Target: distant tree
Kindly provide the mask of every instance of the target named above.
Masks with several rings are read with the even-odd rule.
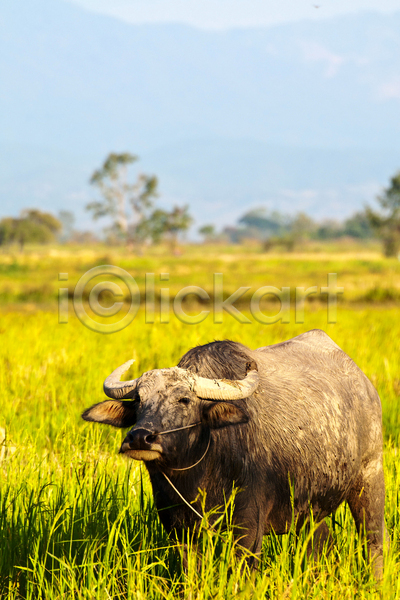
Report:
[[[36,209],[27,209],[22,211],[19,218],[6,217],[0,221],[0,245],[18,244],[22,252],[26,243],[44,244],[53,241],[56,235],[61,229],[61,224],[59,220],[51,214],[42,212]]]
[[[75,216],[71,211],[61,210],[58,214],[58,219],[60,222],[62,227],[61,232],[59,236],[59,240],[63,243],[68,242],[72,238],[74,231]]]
[[[238,244],[241,242],[242,238],[242,230],[239,228],[232,226],[225,226],[222,231],[222,235],[230,242],[234,244]]]
[[[159,243],[162,239],[166,231],[168,219],[168,212],[162,209],[155,209],[146,218],[141,220],[135,227],[135,237],[143,243],[150,239],[155,244]]]
[[[391,179],[390,186],[383,190],[383,194],[379,195],[377,199],[382,211],[378,212],[374,211],[371,207],[367,206],[366,213],[368,219],[371,226],[382,240],[383,244],[384,254],[389,257],[399,255],[400,247],[400,170]]]
[[[215,226],[212,224],[206,224],[208,225],[204,225],[198,229],[198,233],[202,236],[203,236],[204,242],[209,242],[214,239],[216,235]]]
[[[315,237],[320,240],[324,240],[335,239],[340,238],[343,234],[343,228],[342,224],[336,220],[332,219],[326,219],[319,223],[315,235]]]
[[[289,251],[293,250],[296,245],[306,239],[314,236],[317,226],[313,219],[304,213],[299,213],[294,217],[275,211],[268,212],[265,208],[257,208],[248,212],[238,220],[238,224],[246,227],[229,230],[231,231],[224,230],[230,235],[232,241],[239,241],[244,238],[255,238],[263,241],[263,246],[265,250],[269,250],[276,246],[283,246]]]
[[[311,217],[304,213],[300,211],[290,223],[290,234],[293,238],[295,244],[299,243],[311,238],[314,235],[317,228],[317,224],[315,222]]]
[[[164,239],[169,241],[172,251],[176,250],[179,234],[186,232],[194,220],[189,213],[188,205],[183,206],[176,206],[169,212],[162,209],[157,209],[152,212],[147,219],[144,220],[139,224],[137,234],[139,238],[143,240],[150,237],[154,243],[158,243]]]
[[[288,218],[277,211],[268,212],[265,208],[256,208],[248,212],[239,219],[238,223],[245,226],[250,230],[257,231],[262,238],[267,238],[271,236],[285,233],[288,229],[290,220]],[[250,232],[246,232],[247,236]]]
[[[279,235],[269,237],[264,243],[264,248],[267,252],[276,246],[282,246],[289,252],[293,251],[297,245],[302,243],[311,238],[315,233],[317,226],[313,219],[304,213],[300,212],[293,218],[286,217],[285,221],[286,225]]]
[[[16,219],[9,217],[4,217],[0,222],[0,245],[2,246],[10,244],[13,240],[15,227],[15,223]]]
[[[34,224],[37,228],[37,236],[43,238],[47,235],[49,240],[53,239],[54,235],[61,230],[61,224],[59,220],[53,215],[49,213],[42,212],[36,209],[26,209],[21,212],[21,220],[26,220],[33,226]],[[42,235],[39,231],[39,228],[42,228]],[[50,230],[50,236],[48,233]]]
[[[101,168],[93,173],[90,183],[97,187],[102,197],[101,201],[93,201],[86,206],[87,210],[91,211],[95,220],[108,215],[113,221],[112,229],[124,242],[136,241],[131,238],[136,232],[138,224],[146,218],[146,213],[153,207],[153,200],[157,195],[158,181],[156,177],[143,174],[139,174],[135,183],[128,183],[128,166],[138,160],[137,156],[127,153],[118,154],[110,153]]]
[[[362,212],[357,212],[347,219],[345,220],[343,228],[343,234],[354,238],[365,239],[371,238],[374,236],[374,232],[372,228],[368,217],[366,211]]]

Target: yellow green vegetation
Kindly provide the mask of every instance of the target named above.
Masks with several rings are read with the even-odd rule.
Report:
[[[0,598],[65,599],[191,598],[195,599],[306,598],[346,599],[361,598],[400,598],[400,511],[399,494],[400,373],[399,369],[400,309],[392,299],[390,305],[375,298],[373,304],[345,302],[339,305],[336,324],[328,324],[326,308],[318,303],[305,309],[305,323],[263,325],[254,320],[245,326],[226,313],[219,325],[210,318],[197,325],[188,325],[173,317],[168,324],[161,324],[157,312],[154,324],[146,324],[143,307],[128,328],[107,336],[86,329],[70,311],[68,323],[59,325],[55,299],[58,286],[72,285],[87,269],[105,262],[124,267],[143,285],[145,272],[170,273],[171,288],[192,285],[207,286],[211,273],[222,272],[229,283],[227,292],[245,284],[254,290],[262,285],[295,286],[326,285],[326,273],[337,272],[339,283],[354,301],[360,289],[399,288],[399,262],[372,255],[364,258],[333,256],[281,256],[228,253],[217,258],[193,253],[173,258],[156,256],[133,258],[120,256],[65,255],[59,253],[42,257],[1,257],[1,292],[8,286],[10,306],[4,303],[0,326],[0,383],[2,391],[0,422],[0,540]],[[124,432],[83,422],[79,416],[84,408],[103,399],[102,382],[114,367],[131,358],[137,359],[128,375],[133,377],[149,369],[172,366],[188,348],[213,340],[231,338],[254,348],[287,339],[315,327],[324,329],[360,366],[376,386],[382,399],[385,442],[386,519],[391,541],[381,586],[376,584],[348,508],[344,505],[328,522],[334,531],[335,547],[315,562],[306,558],[307,533],[265,537],[260,570],[249,576],[239,568],[229,527],[230,505],[222,519],[228,522],[227,530],[216,535],[205,528],[197,549],[191,549],[188,574],[183,574],[177,546],[167,537],[157,517],[145,468],[117,454]],[[49,286],[36,298],[41,305],[36,305],[30,291],[36,286]],[[71,273],[67,283],[57,281],[59,272]],[[22,296],[24,289],[31,311],[23,311]]]
[[[199,286],[213,297],[213,273],[223,273],[224,291],[227,297],[242,285],[252,288],[238,301],[241,306],[249,303],[251,295],[261,286],[290,287],[293,295],[296,287],[327,286],[327,273],[337,273],[339,286],[344,288],[344,294],[337,299],[343,303],[394,303],[400,301],[400,261],[396,258],[385,258],[376,250],[364,247],[348,252],[340,251],[340,246],[332,248],[328,245],[319,248],[320,252],[274,254],[257,251],[252,247],[245,249],[238,247],[213,247],[201,246],[187,247],[181,256],[173,256],[161,248],[154,248],[143,256],[136,256],[123,249],[69,249],[37,250],[24,254],[0,254],[0,303],[37,303],[46,304],[57,300],[59,287],[68,287],[71,297],[77,281],[90,269],[99,265],[116,265],[126,270],[136,280],[144,302],[146,273],[155,273],[155,298],[159,297],[161,287],[168,287],[172,297],[185,286]],[[68,273],[68,284],[61,284],[57,278],[59,273]],[[161,273],[169,273],[168,283],[161,283],[159,277]],[[308,302],[315,302],[318,296],[310,295]]]

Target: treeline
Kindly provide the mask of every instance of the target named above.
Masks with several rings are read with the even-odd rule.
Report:
[[[312,240],[338,240],[345,237],[363,240],[375,238],[380,239],[383,245],[383,251],[386,256],[400,256],[400,171],[390,179],[390,185],[377,197],[378,211],[367,205],[363,211],[357,212],[342,222],[329,219],[319,222],[314,220],[308,215],[304,213],[297,213],[294,217],[275,211],[269,211],[264,208],[257,208],[247,212],[239,219],[236,226],[225,228],[218,234],[212,224],[205,225],[198,230],[205,242],[218,241],[229,241],[233,243],[242,243],[246,240],[253,239],[260,241],[266,251],[279,246],[291,251],[300,244]]]
[[[75,229],[75,217],[71,211],[60,211],[57,216],[34,209],[24,209],[18,217],[5,217],[0,222],[0,246],[18,245],[22,251],[26,244],[44,244],[52,242],[90,245],[96,243],[105,242],[111,245],[121,245],[156,244],[166,240],[174,249],[178,242],[178,234],[186,230],[193,220],[185,207],[175,206],[170,212],[157,208],[148,216],[138,221],[133,231],[128,229],[124,236],[114,222],[99,235],[95,235],[92,231],[82,231]],[[239,219],[237,227],[225,227],[218,233],[214,225],[206,225],[198,229],[204,243],[227,243],[240,244],[250,239],[260,241],[266,250],[278,246],[284,246],[288,250],[293,250],[295,246],[309,240],[329,240],[347,237],[362,239],[369,239],[376,236],[376,232],[371,225],[365,213],[357,213],[342,223],[332,220],[328,220],[318,223],[304,213],[298,213],[293,219],[276,211],[270,212],[262,208],[248,212]]]
[[[17,244],[22,251],[25,244],[29,243],[36,244],[42,244],[54,241],[56,235],[60,233],[62,229],[62,225],[61,221],[51,214],[42,212],[36,209],[24,209],[18,218],[12,217],[3,218],[0,222],[0,245],[7,246]]]
[[[62,244],[66,243],[89,244],[99,242],[99,239],[90,231],[82,231],[74,229],[75,219],[73,212],[64,210],[59,212],[56,216],[51,213],[43,212],[37,209],[23,209],[18,217],[6,217],[0,220],[0,247],[6,247],[18,246],[22,252],[26,244],[40,245],[57,242]]]
[[[298,213],[293,217],[274,211],[269,211],[264,208],[257,208],[246,213],[239,219],[236,227],[225,227],[222,232],[234,243],[240,243],[247,239],[256,239],[264,243],[265,248],[281,245],[286,246],[289,250],[298,244],[310,240],[331,240],[346,237],[361,239],[370,239],[376,235],[365,212],[358,212],[342,222],[336,220],[328,219],[318,222],[305,213]]]
[[[0,220],[0,246],[18,245],[22,251],[26,244],[43,244],[51,242],[87,244],[102,242],[112,245],[124,245],[131,250],[141,251],[145,245],[167,242],[173,252],[176,251],[179,236],[186,232],[193,222],[187,205],[181,206],[175,205],[170,211],[154,205],[159,194],[157,176],[140,173],[132,182],[129,167],[139,159],[130,153],[109,153],[100,169],[95,170],[90,179],[90,184],[94,187],[96,198],[85,206],[86,210],[90,212],[95,221],[104,217],[108,220],[106,227],[97,235],[90,231],[81,231],[74,229],[75,219],[72,212],[65,210],[59,212],[57,216],[34,209],[25,209],[18,218],[8,217]]]
[[[27,243],[40,244],[56,241],[63,243],[71,242],[86,244],[104,241],[112,245],[126,245],[128,249],[141,251],[146,245],[168,242],[172,251],[176,251],[179,237],[186,233],[194,221],[187,206],[175,206],[169,211],[154,205],[159,194],[157,177],[139,173],[132,182],[129,167],[139,159],[130,153],[110,153],[100,168],[93,173],[90,182],[96,191],[96,198],[85,206],[95,220],[106,217],[108,223],[99,238],[89,231],[77,231],[74,227],[74,215],[69,211],[60,211],[57,216],[34,209],[26,209],[17,217],[7,217],[0,220],[0,246],[20,245],[21,251]],[[398,256],[400,251],[400,171],[391,180],[389,185],[377,199],[379,209],[375,210],[368,206],[362,211],[357,212],[342,222],[333,220],[315,221],[307,214],[301,213],[291,216],[261,208],[250,210],[239,219],[236,226],[226,227],[219,233],[212,224],[203,225],[198,231],[204,242],[242,243],[248,239],[259,240],[267,251],[278,246],[290,251],[308,240],[332,240],[347,237],[364,240],[376,237],[382,240],[385,256]]]

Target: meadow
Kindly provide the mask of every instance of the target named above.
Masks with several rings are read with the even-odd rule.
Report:
[[[85,600],[165,598],[219,599],[242,598],[321,598],[332,599],[375,598],[400,599],[400,478],[399,455],[400,427],[400,374],[399,370],[400,332],[400,261],[382,258],[376,249],[328,249],[298,254],[263,254],[253,249],[227,248],[223,249],[191,248],[180,256],[170,256],[163,250],[132,257],[117,249],[59,249],[31,249],[23,255],[7,253],[0,255],[0,384],[2,392],[0,420],[0,597],[10,599],[80,599]],[[386,520],[391,542],[386,550],[383,582],[377,584],[365,555],[364,539],[358,536],[349,510],[344,504],[328,522],[336,544],[316,561],[306,558],[307,533],[265,536],[260,569],[252,575],[240,570],[229,523],[232,506],[226,506],[220,520],[226,524],[216,535],[204,525],[198,548],[190,548],[188,574],[183,573],[178,545],[165,534],[155,510],[146,468],[117,454],[124,432],[81,421],[82,410],[103,399],[102,382],[112,369],[132,357],[136,361],[127,376],[136,376],[147,370],[175,365],[183,353],[191,347],[216,339],[235,339],[253,348],[282,341],[313,328],[323,329],[347,352],[374,383],[382,399],[386,488]],[[212,298],[212,273],[223,273],[226,296],[242,285],[256,289],[264,285],[303,287],[326,285],[327,273],[334,272],[345,292],[339,299],[336,323],[327,323],[326,301],[319,297],[306,303],[303,323],[296,323],[292,309],[290,322],[265,325],[252,318],[244,301],[239,307],[251,322],[244,325],[225,312],[221,323],[214,323],[212,316],[197,324],[184,323],[172,313],[168,323],[161,323],[157,301],[153,323],[146,322],[145,308],[142,304],[130,326],[107,336],[87,328],[75,316],[72,300],[75,283],[89,269],[102,264],[118,265],[133,275],[143,293],[146,272],[157,274],[156,297],[162,285],[169,285],[171,297],[183,286],[194,285],[204,287]],[[59,323],[57,300],[59,287],[69,288],[68,322]],[[168,283],[159,283],[158,274],[169,273]],[[68,281],[58,281],[58,273],[68,273]],[[200,309],[193,304],[187,309],[195,314]],[[276,314],[275,304],[264,308]]]
[[[190,246],[180,255],[174,256],[164,247],[151,248],[139,256],[126,252],[123,248],[101,247],[90,248],[72,247],[60,247],[49,250],[44,247],[32,248],[23,254],[12,252],[0,254],[0,304],[13,304],[36,308],[38,304],[49,305],[57,300],[59,287],[68,286],[71,298],[75,284],[91,268],[102,265],[116,265],[133,275],[143,297],[146,273],[154,273],[156,278],[155,294],[159,296],[161,287],[168,286],[172,296],[185,286],[193,285],[202,287],[213,297],[213,273],[222,273],[224,277],[224,290],[227,296],[241,286],[251,286],[253,290],[262,286],[271,285],[277,287],[288,286],[293,289],[297,286],[326,286],[328,272],[338,273],[338,284],[345,288],[345,296],[338,299],[347,303],[398,303],[400,299],[400,260],[384,258],[376,245],[349,246],[337,244],[316,244],[299,248],[299,252],[263,253],[258,246],[251,245],[247,247],[229,246]],[[58,278],[59,273],[68,273],[68,283],[61,285]],[[163,273],[169,274],[168,283],[161,282],[158,276]],[[238,301],[242,306],[248,304],[248,295]],[[316,300],[311,295],[310,301]]]

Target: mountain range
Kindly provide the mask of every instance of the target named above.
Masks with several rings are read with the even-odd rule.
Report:
[[[251,207],[262,205],[291,213],[302,210],[317,218],[346,216],[370,201],[400,166],[400,13],[382,15],[368,12],[322,21],[307,21],[264,28],[207,32],[183,25],[132,25],[104,15],[96,15],[64,0],[8,0],[0,6],[0,215],[15,214],[23,207],[32,206],[55,211],[62,208],[75,211],[82,226],[90,226],[89,216],[83,209],[92,195],[87,180],[109,152],[129,151],[140,156],[139,168],[160,178],[161,205],[189,203],[198,225],[205,222],[229,224]]]

